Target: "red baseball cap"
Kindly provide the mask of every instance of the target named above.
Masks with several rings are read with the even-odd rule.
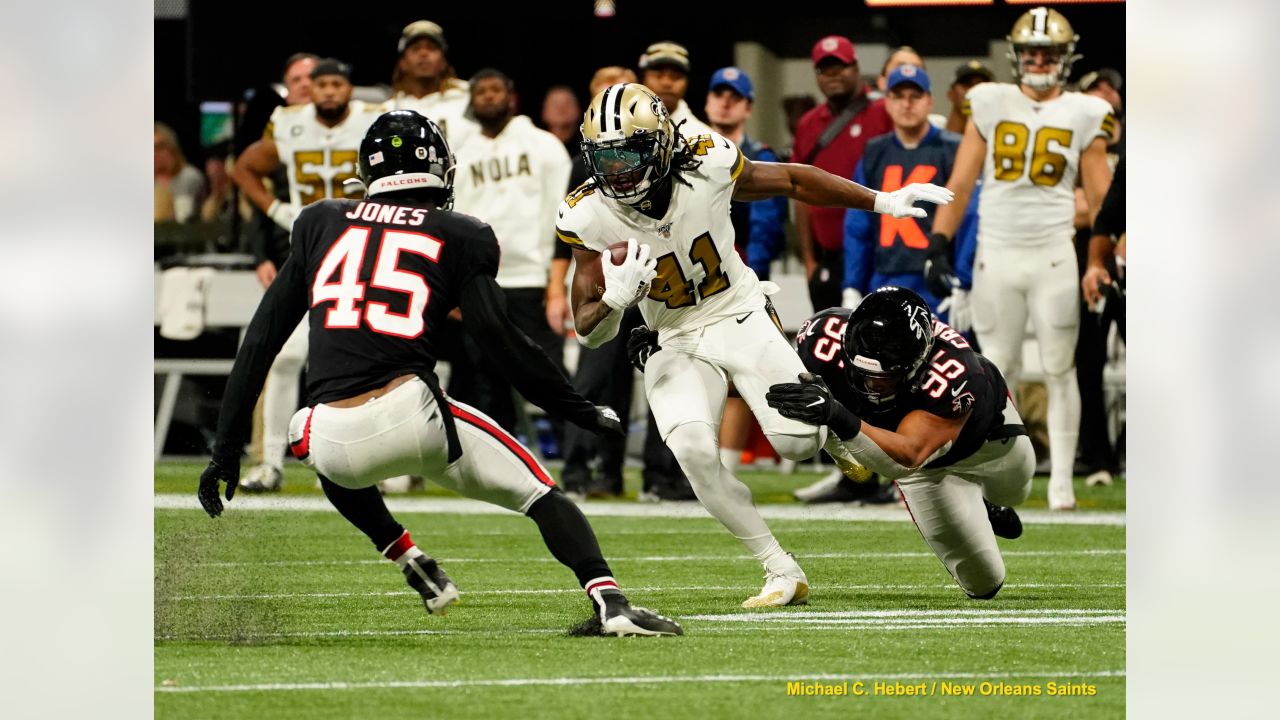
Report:
[[[855,48],[851,40],[842,36],[831,35],[818,40],[813,47],[811,55],[814,66],[827,57],[833,57],[848,65],[856,63],[856,53]]]

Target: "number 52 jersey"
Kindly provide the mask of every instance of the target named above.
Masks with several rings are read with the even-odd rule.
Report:
[[[1110,138],[1116,128],[1110,105],[1099,98],[1074,92],[1065,92],[1046,102],[1036,102],[1024,94],[1018,86],[1006,83],[985,83],[972,87],[966,95],[965,108],[980,135],[985,139],[987,146],[983,175],[984,181],[979,203],[980,241],[988,244],[1030,246],[1071,240],[1074,234],[1075,189],[1080,156],[1097,137]]]
[[[735,144],[715,133],[685,140],[700,164],[693,171],[680,171],[680,179],[672,178],[673,192],[666,214],[656,221],[625,204],[602,195],[591,179],[572,192],[558,208],[557,238],[573,246],[603,253],[610,245],[632,238],[650,246],[651,257],[657,260],[656,275],[648,296],[639,304],[646,324],[664,337],[712,324],[724,318],[764,308],[764,297],[755,274],[736,253],[734,230],[730,218],[730,201],[745,159]]]

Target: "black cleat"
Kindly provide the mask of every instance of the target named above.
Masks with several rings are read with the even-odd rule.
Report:
[[[995,505],[984,499],[989,521],[996,536],[1008,539],[1016,539],[1020,537],[1023,531],[1021,520],[1013,508]]]
[[[413,559],[402,570],[409,585],[421,595],[427,611],[431,614],[444,614],[448,606],[459,599],[459,592],[456,586],[432,558],[424,555]]]
[[[619,590],[599,590],[599,600],[593,600],[598,608],[596,614],[570,629],[568,635],[575,636],[676,636],[683,635],[683,630],[678,623],[643,607],[633,606]]]

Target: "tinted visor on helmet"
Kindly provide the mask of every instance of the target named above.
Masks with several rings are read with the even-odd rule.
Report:
[[[606,194],[612,197],[629,197],[643,193],[651,183],[659,157],[658,139],[654,136],[639,139],[634,138],[621,142],[587,147],[585,154],[589,169]]]

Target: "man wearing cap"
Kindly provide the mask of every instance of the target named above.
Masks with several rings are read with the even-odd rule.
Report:
[[[812,165],[849,179],[868,141],[893,129],[882,99],[872,101],[867,96],[868,89],[861,81],[854,45],[848,38],[834,35],[820,39],[814,46],[811,53],[819,88],[827,101],[807,113],[801,118],[797,127],[791,162]],[[840,305],[843,280],[843,227],[844,213],[843,209],[813,207],[797,202],[794,207],[799,248],[809,281],[810,297],[815,310]]]
[[[392,83],[395,93],[390,103],[392,109],[410,109],[432,119],[445,133],[447,141],[456,153],[480,129],[468,110],[471,98],[468,84],[458,78],[446,55],[448,48],[441,26],[428,20],[418,20],[404,27],[398,43],[399,59],[393,75]]]
[[[957,67],[951,86],[947,89],[947,97],[952,106],[946,122],[945,129],[958,134],[963,134],[968,119],[963,110],[965,96],[969,89],[984,82],[991,82],[995,80],[994,74],[981,60],[973,59]]]
[[[641,73],[640,82],[658,95],[667,109],[680,134],[686,139],[711,133],[711,129],[695,117],[684,98],[687,91],[690,63],[687,49],[677,43],[665,41],[650,44],[638,62]]]
[[[764,142],[748,137],[745,132],[745,123],[751,115],[755,98],[753,84],[747,73],[736,67],[724,67],[712,74],[705,106],[705,113],[712,128],[721,135],[735,143],[747,159],[756,162],[779,162],[778,156]],[[729,205],[737,252],[755,272],[759,279],[768,281],[771,263],[785,244],[784,221],[787,216],[787,203],[783,196],[754,201],[734,201]],[[729,397],[726,403],[720,429],[721,462],[732,472],[736,472],[741,454],[750,433],[753,416],[745,402],[739,397]]]
[[[276,107],[262,137],[241,153],[229,175],[246,197],[283,229],[290,230],[300,209],[324,198],[363,197],[363,192],[345,190],[343,182],[357,177],[358,149],[368,128],[384,108],[352,99],[351,68],[346,63],[332,58],[318,61],[311,73],[310,104]],[[269,373],[263,395],[263,463],[249,472],[241,486],[247,491],[275,491],[281,486],[283,460],[287,445],[288,424],[298,405],[299,376],[306,361],[308,331],[306,321],[300,324],[279,353]],[[277,200],[262,181],[283,166],[287,171],[290,201]],[[268,285],[274,277],[274,265],[266,276],[258,275]]]

